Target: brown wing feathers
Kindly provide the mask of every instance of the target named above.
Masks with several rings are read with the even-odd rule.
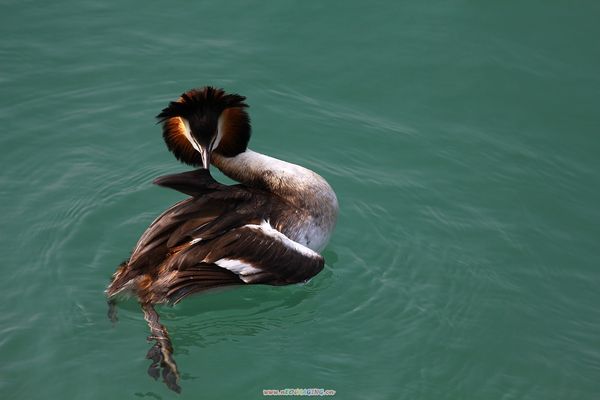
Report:
[[[309,255],[304,254],[292,248],[284,241],[252,225],[248,225],[232,230],[217,238],[211,243],[210,250],[203,260],[206,262],[219,264],[219,260],[236,260],[257,270],[256,272],[242,275],[242,279],[247,283],[264,283],[281,284],[302,282],[312,277],[322,270],[324,264],[323,258],[316,253]]]
[[[207,264],[199,264],[187,270],[179,271],[176,278],[168,289],[165,296],[168,302],[174,304],[186,297],[190,295],[201,291],[224,286],[235,285],[239,285],[244,283],[236,274],[215,265]]]
[[[261,224],[274,208],[288,206],[275,197],[240,186],[224,186],[215,181],[206,170],[200,170],[158,178],[155,183],[194,196],[172,206],[154,221],[140,239],[123,273],[115,278],[108,293],[118,292],[118,287],[138,276],[144,278],[144,285],[138,284],[138,296],[152,298],[153,302],[167,302],[174,303],[193,293],[215,287],[248,283],[284,284],[305,281],[318,273],[323,267],[323,258],[316,253],[302,248],[271,228],[260,230]],[[147,284],[148,279],[152,279],[152,284]],[[153,293],[139,293],[146,290]]]

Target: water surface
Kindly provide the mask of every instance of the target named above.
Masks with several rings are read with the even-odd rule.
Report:
[[[337,230],[326,251],[327,268],[306,286],[241,288],[198,296],[160,312],[173,338],[182,375],[183,399],[215,398],[262,399],[262,389],[311,387],[337,390],[336,399],[595,399],[600,392],[600,280],[598,240],[600,236],[600,152],[599,3],[546,1],[320,2],[123,2],[61,1],[3,1],[0,14],[0,185],[2,266],[0,328],[0,399],[176,398],[175,394],[146,375],[147,328],[136,302],[123,303],[116,328],[107,321],[103,291],[110,276],[154,217],[184,195],[150,185],[155,176],[187,169],[167,152],[154,117],[165,104],[189,88],[212,84],[247,96],[254,129],[252,149],[310,167],[328,179],[338,194],[341,208]]]

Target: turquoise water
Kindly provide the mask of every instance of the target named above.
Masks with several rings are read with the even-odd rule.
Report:
[[[207,398],[262,399],[262,389],[319,388],[336,390],[337,399],[596,399],[600,393],[600,278],[598,240],[600,236],[600,77],[600,3],[545,1],[318,2],[282,1],[261,2],[2,1],[0,16],[1,225],[0,399]],[[157,175],[185,170],[165,148],[154,116],[182,91],[209,83],[247,96],[254,129],[251,148],[313,169],[328,179],[337,192],[341,207],[338,229],[326,251],[327,268],[306,286],[241,288],[192,297],[174,308],[162,307],[160,313],[173,338],[184,389],[180,397],[146,375],[147,327],[134,300],[123,304],[116,328],[108,323],[103,291],[117,264],[125,259],[151,219],[184,195],[151,185]]]

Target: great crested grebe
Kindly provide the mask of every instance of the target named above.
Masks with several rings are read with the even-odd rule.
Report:
[[[115,298],[122,294],[135,295],[139,301],[151,331],[150,339],[156,341],[147,356],[152,362],[147,372],[157,380],[161,367],[163,379],[169,388],[179,392],[179,375],[172,354],[173,349],[166,329],[160,322],[153,305],[160,303],[174,304],[191,294],[222,286],[252,284],[282,285],[305,282],[323,270],[324,260],[320,253],[327,244],[336,223],[338,205],[335,193],[322,177],[308,169],[255,152],[247,148],[251,132],[245,97],[211,87],[190,90],[166,107],[157,117],[163,125],[163,136],[167,146],[177,159],[201,169],[157,178],[154,183],[177,190],[191,196],[169,208],[152,223],[140,238],[129,259],[119,266],[106,291],[109,301],[109,317],[116,322]],[[210,163],[241,184],[229,186],[218,183],[209,174]]]

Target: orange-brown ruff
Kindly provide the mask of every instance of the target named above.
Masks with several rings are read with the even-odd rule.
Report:
[[[170,151],[182,162],[204,168],[158,178],[156,184],[177,190],[191,196],[169,208],[154,221],[140,238],[129,259],[119,266],[107,290],[110,319],[116,321],[116,300],[119,295],[134,295],[140,303],[155,343],[146,356],[152,360],[148,373],[158,379],[161,369],[164,382],[173,390],[180,392],[178,369],[172,355],[173,349],[167,330],[160,322],[153,305],[160,303],[174,304],[191,294],[218,287],[249,284],[263,284],[280,285],[305,282],[323,269],[324,261],[320,253],[327,243],[335,225],[338,207],[335,193],[323,178],[306,168],[254,152],[247,148],[251,130],[244,97],[210,87],[188,91],[157,115],[163,126],[163,137]],[[213,179],[208,170],[211,162],[224,173],[241,184],[231,186],[223,185]]]

